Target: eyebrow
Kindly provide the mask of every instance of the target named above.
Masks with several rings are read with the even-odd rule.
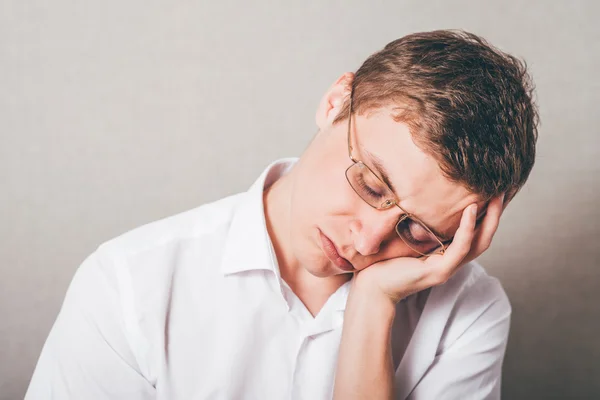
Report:
[[[380,177],[386,185],[390,188],[397,199],[399,199],[397,192],[390,179],[389,180],[389,175],[381,159],[364,148],[363,150],[368,157],[370,162],[373,166]],[[449,241],[453,238],[446,233],[442,233],[428,225],[426,225],[429,230],[433,233],[443,242]],[[417,217],[419,220],[421,219]]]
[[[368,156],[370,163],[375,167],[376,171],[380,177],[384,182],[392,191],[397,198],[399,198],[395,188],[391,182],[387,171],[381,159],[375,155],[369,152],[368,150],[364,149],[365,154]]]

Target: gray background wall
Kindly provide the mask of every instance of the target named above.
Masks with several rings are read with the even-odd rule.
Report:
[[[247,188],[268,162],[278,157],[299,155],[315,132],[314,112],[323,91],[344,71],[356,69],[364,58],[388,42],[407,33],[442,28],[464,28],[488,38],[492,43],[527,60],[536,81],[542,120],[538,161],[529,182],[507,211],[493,246],[482,258],[489,271],[502,281],[515,309],[504,371],[504,397],[508,399],[600,399],[600,250],[599,113],[599,52],[598,3],[593,1],[377,1],[231,2],[147,1],[2,0],[0,8],[0,399],[22,398],[43,343],[56,316],[71,277],[81,261],[102,242],[132,228]]]

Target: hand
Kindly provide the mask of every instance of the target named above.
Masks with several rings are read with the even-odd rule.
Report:
[[[499,224],[500,216],[508,203],[504,204],[503,195],[489,201],[486,214],[480,225],[476,227],[477,211],[477,204],[472,204],[463,211],[459,227],[452,242],[448,247],[443,255],[437,254],[421,258],[401,257],[378,262],[357,273],[353,285],[374,295],[378,296],[382,295],[394,303],[409,295],[428,288],[445,283],[461,266],[477,257],[488,249]]]

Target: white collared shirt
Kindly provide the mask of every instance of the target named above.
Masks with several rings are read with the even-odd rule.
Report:
[[[274,251],[266,229],[263,205],[263,190],[291,168],[296,159],[284,159],[269,165],[250,190],[141,227],[103,244],[83,262],[74,277],[59,315],[44,346],[26,396],[27,400],[46,399],[158,399],[162,400],[191,399],[331,399],[344,313],[350,283],[343,284],[330,298],[315,318],[281,278]],[[395,385],[398,399],[499,399],[501,368],[509,328],[510,306],[500,284],[474,262],[466,265],[445,284],[409,297],[398,304],[394,323],[392,347],[396,366]]]

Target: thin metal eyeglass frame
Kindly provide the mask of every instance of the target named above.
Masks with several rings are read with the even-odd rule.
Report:
[[[416,217],[402,209],[399,205],[397,199],[386,199],[380,207],[376,207],[364,199],[357,191],[352,184],[348,176],[348,171],[356,165],[354,164],[360,164],[367,168],[370,173],[387,189],[389,193],[393,193],[389,187],[378,175],[374,173],[370,167],[363,162],[354,158],[352,154],[353,148],[351,144],[351,124],[353,108],[352,107],[352,92],[351,90],[349,102],[348,127],[347,138],[348,136],[348,154],[352,163],[346,170],[345,175],[349,184],[359,197],[369,205],[374,208],[380,210],[385,210],[390,208],[395,205],[397,207],[402,211],[402,215],[395,226],[396,233],[409,248],[423,256],[428,256],[434,254],[444,254],[446,247],[444,244],[431,229]],[[413,248],[401,234],[398,228],[401,222],[408,218],[418,223],[430,233],[440,245],[430,252],[425,254]]]

